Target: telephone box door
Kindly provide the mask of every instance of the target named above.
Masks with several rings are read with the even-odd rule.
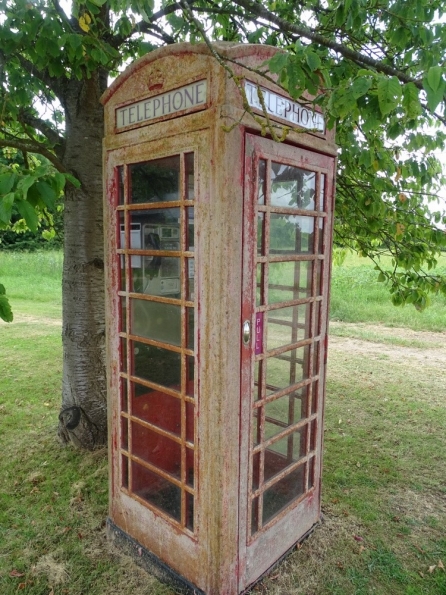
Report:
[[[270,567],[272,560],[276,560],[308,532],[319,519],[323,406],[324,396],[328,298],[330,263],[334,158],[248,134],[246,138],[245,171],[242,327],[241,447],[240,554],[240,589],[246,588]]]

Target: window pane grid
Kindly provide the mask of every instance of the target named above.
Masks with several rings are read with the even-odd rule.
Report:
[[[121,458],[121,486],[144,505],[155,508],[163,516],[189,533],[194,530],[194,422],[194,297],[193,282],[194,264],[194,153],[188,153],[138,164],[119,166],[117,176],[122,182],[119,187],[117,213],[117,252],[122,270],[120,336],[126,347],[126,365],[120,372],[121,381],[127,385],[127,412],[121,411],[122,422],[128,428],[123,445],[127,446]]]
[[[263,315],[262,351],[256,350],[253,366],[260,366],[258,377],[253,379],[251,462],[251,512],[249,516],[250,532],[253,536],[301,498],[313,487],[315,438],[317,411],[314,390],[317,385],[319,361],[314,341],[319,334],[319,314],[322,286],[320,277],[322,273],[324,221],[327,215],[322,210],[324,203],[325,175],[316,168],[312,171],[276,163],[266,158],[260,161],[255,217],[257,222],[256,257],[257,278],[255,282],[257,297],[256,313]]]

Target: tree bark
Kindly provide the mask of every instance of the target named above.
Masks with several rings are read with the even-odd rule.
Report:
[[[63,371],[62,404],[59,419],[59,435],[64,442],[71,442],[80,447],[91,449],[107,444],[107,421],[105,355],[105,327],[103,241],[102,152],[103,124],[103,109],[99,99],[107,84],[106,72],[98,72],[80,81],[71,79],[67,81],[63,99],[66,118],[66,146],[63,159],[64,166],[82,183],[79,189],[71,185],[66,190],[64,213],[64,259],[62,289],[63,319],[62,341],[63,345]]]

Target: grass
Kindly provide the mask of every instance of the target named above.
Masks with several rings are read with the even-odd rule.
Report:
[[[349,259],[344,266],[334,268],[332,322],[328,372],[323,483],[323,523],[268,577],[252,589],[253,595],[446,595],[446,486],[444,473],[446,412],[444,397],[445,334],[432,332],[445,329],[445,304],[440,300],[422,315],[410,307],[396,309],[384,300],[385,287],[370,282],[370,269],[359,259]],[[11,325],[0,323],[0,450],[0,594],[5,595],[103,595],[173,595],[174,591],[143,572],[129,559],[107,545],[104,528],[107,511],[107,459],[105,450],[87,454],[59,445],[56,435],[61,373],[60,284],[61,258],[59,253],[0,254],[0,281],[6,286],[16,317]]]
[[[330,312],[332,320],[347,322],[366,322],[398,327],[405,327],[416,330],[443,331],[446,326],[446,296],[440,295],[431,298],[431,306],[419,314],[412,305],[397,307],[389,307],[389,293],[386,284],[376,282],[377,274],[370,262],[353,254],[349,254],[342,265],[333,265]],[[446,275],[446,255],[442,255],[438,262],[437,272]],[[385,265],[387,259],[383,259]]]

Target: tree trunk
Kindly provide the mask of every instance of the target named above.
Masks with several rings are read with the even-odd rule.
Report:
[[[71,79],[66,84],[64,99],[67,143],[63,160],[65,166],[81,183],[79,190],[71,185],[66,190],[64,213],[64,259],[62,289],[63,299],[63,371],[62,404],[60,415],[59,435],[64,442],[71,442],[83,448],[91,449],[107,444],[107,418],[105,364],[105,336],[103,232],[102,163],[103,109],[98,99],[107,86],[106,72],[98,72],[90,78],[79,81]]]

